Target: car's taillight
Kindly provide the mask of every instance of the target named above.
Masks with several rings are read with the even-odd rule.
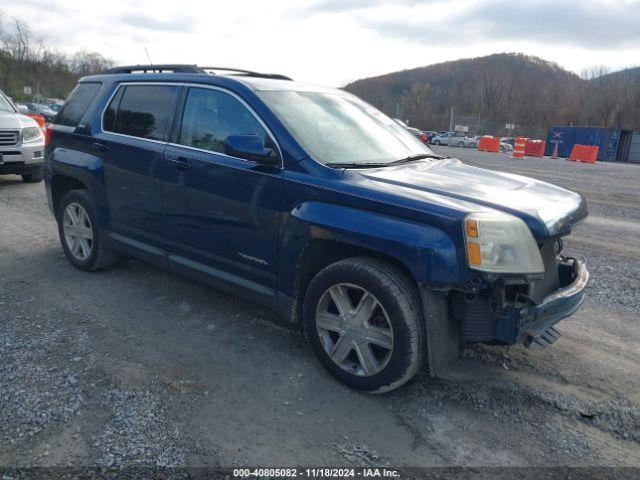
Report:
[[[49,125],[46,127],[45,134],[45,148],[49,145],[53,131],[53,129],[51,125]]]

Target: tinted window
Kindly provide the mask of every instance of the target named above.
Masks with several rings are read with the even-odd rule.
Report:
[[[264,143],[268,144],[265,130],[250,111],[236,98],[223,92],[208,89],[192,88],[188,94],[184,110],[179,143],[185,145],[222,153],[224,152],[224,141],[230,135],[236,135],[255,134],[260,135]]]
[[[74,126],[78,125],[82,117],[96,96],[101,87],[101,83],[80,83],[73,91],[62,108],[55,117],[55,123],[61,125]]]
[[[168,120],[173,114],[177,90],[177,86],[153,85],[136,85],[134,86],[126,86],[124,91],[121,95],[117,94],[112,101],[105,115],[105,130],[132,136],[163,141]],[[117,107],[117,111],[112,122],[109,117]]]
[[[116,93],[113,97],[109,105],[104,114],[103,119],[103,130],[113,132],[115,127],[115,115],[121,98],[125,88],[119,88]]]

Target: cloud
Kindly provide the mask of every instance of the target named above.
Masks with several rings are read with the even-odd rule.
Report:
[[[23,7],[30,7],[40,9],[44,6],[40,0],[20,0],[20,5]],[[60,12],[68,10],[64,4],[56,4],[52,2],[49,2],[46,7],[47,11],[52,12]]]
[[[573,0],[561,2],[547,0],[512,2],[504,0],[494,0],[479,4],[462,12],[457,12],[446,21],[426,20],[420,23],[397,19],[385,20],[361,16],[358,21],[361,26],[373,30],[383,37],[400,39],[425,45],[438,46],[464,45],[481,41],[509,42],[526,41],[549,45],[558,44],[597,50],[631,46],[640,40],[640,9],[629,2],[624,9],[600,4]]]
[[[422,5],[434,2],[438,0],[320,0],[300,10],[303,13],[311,14],[320,13],[341,13],[357,11],[388,5],[403,6],[411,6]]]
[[[165,32],[170,31],[188,33],[193,31],[195,26],[195,19],[185,16],[173,16],[167,20],[162,20],[140,13],[127,13],[116,17],[116,21],[137,29]]]

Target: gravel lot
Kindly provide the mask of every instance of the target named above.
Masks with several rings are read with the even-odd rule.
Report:
[[[444,379],[431,380],[423,373],[408,386],[385,396],[367,396],[342,387],[320,368],[299,332],[272,323],[268,313],[253,305],[134,260],[126,260],[108,271],[85,274],[73,268],[62,254],[54,222],[47,208],[43,184],[29,185],[10,175],[0,179],[0,466],[184,466],[391,465],[402,467],[437,466],[640,466],[640,165],[582,164],[550,159],[518,159],[443,146],[439,151],[477,166],[537,177],[584,193],[590,202],[591,215],[565,244],[569,251],[587,257],[592,275],[588,298],[580,313],[559,326],[564,338],[542,353],[519,348],[470,347]]]

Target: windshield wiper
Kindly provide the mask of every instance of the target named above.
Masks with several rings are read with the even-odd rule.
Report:
[[[378,168],[385,167],[418,161],[424,159],[436,159],[440,160],[446,158],[441,156],[433,154],[418,154],[390,162],[344,162],[326,163],[325,165],[335,168]]]
[[[440,160],[445,158],[439,155],[431,154],[417,154],[393,161],[386,165],[396,165],[408,163],[425,159],[436,159]]]
[[[383,167],[389,165],[388,163],[378,162],[344,162],[346,163],[338,162],[325,163],[325,165],[334,168],[376,168]]]

